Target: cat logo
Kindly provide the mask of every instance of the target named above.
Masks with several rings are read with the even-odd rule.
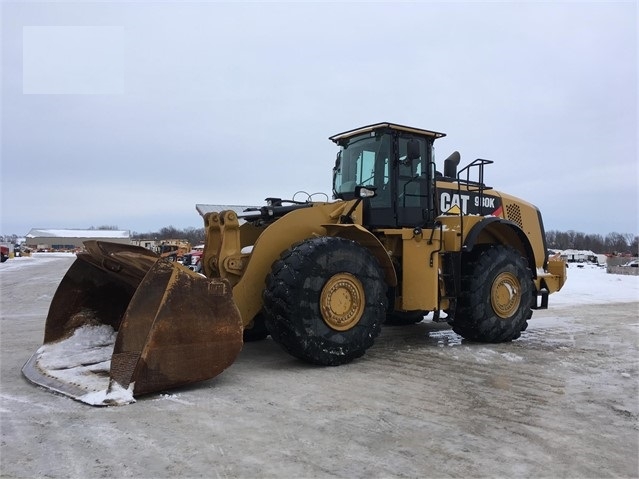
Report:
[[[458,205],[453,205],[452,207],[447,210],[444,214],[449,215],[456,215],[458,216],[462,214],[462,211]]]
[[[501,201],[499,197],[479,194],[474,192],[462,193],[455,192],[454,190],[445,190],[440,192],[439,199],[440,210],[443,214],[452,215],[463,215],[476,214],[485,215],[489,214],[499,216],[501,215]]]
[[[447,214],[457,215],[464,214],[468,214],[467,208],[468,202],[471,196],[462,194],[461,195],[456,193],[452,194],[448,192],[441,192],[440,199],[441,211],[443,211]]]

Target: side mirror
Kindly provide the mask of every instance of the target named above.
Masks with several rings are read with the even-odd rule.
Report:
[[[410,139],[407,144],[407,160],[410,161],[417,159],[420,157],[420,143],[418,140],[414,139]]]
[[[355,197],[359,199],[372,198],[376,196],[376,187],[358,185],[358,186],[355,187]]]

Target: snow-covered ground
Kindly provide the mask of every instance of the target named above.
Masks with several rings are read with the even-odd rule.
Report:
[[[33,253],[29,256],[21,256],[8,259],[5,263],[0,263],[0,272],[7,272],[29,267],[48,262],[59,260],[62,258],[71,259],[75,257],[75,253],[56,253],[52,252],[50,253]]]
[[[568,269],[568,280],[560,292],[550,295],[550,310],[573,307],[579,305],[590,305],[627,302],[639,302],[639,276],[607,274],[605,267],[589,264],[580,264],[572,263]],[[41,347],[38,351],[39,357],[38,367],[45,367],[48,361],[59,361],[59,358],[72,358],[86,350],[93,354],[96,350],[94,346],[96,342],[107,345],[106,350],[112,351],[115,334],[112,329],[105,334],[113,336],[109,341],[104,340],[101,329],[88,326],[77,331],[73,337],[55,344]],[[86,389],[94,392],[87,394],[82,400],[91,404],[124,404],[134,401],[130,394],[113,394],[104,392],[109,388],[108,374],[94,377],[100,383]],[[36,253],[29,257],[18,257],[5,262],[0,268],[0,273],[13,271],[61,259],[71,260],[76,256],[72,253]],[[47,367],[48,375],[53,377],[77,374],[83,377],[92,375],[86,371],[92,368],[99,368],[103,361],[107,372],[110,365],[109,354],[99,360],[83,361],[81,366],[70,368],[67,363],[62,367]],[[563,318],[558,321],[557,317],[535,314],[529,324],[530,329],[543,329],[549,327],[569,329],[574,327],[575,318]],[[431,338],[437,338],[439,334],[443,342],[450,346],[459,346],[463,339],[449,329],[438,333],[431,333]],[[82,348],[78,345],[86,343]]]
[[[64,384],[81,384],[87,392],[80,397],[75,395],[79,399],[90,404],[125,404],[135,401],[130,393],[120,388],[113,390],[108,374],[116,333],[108,326],[88,325],[78,329],[72,337],[59,342],[43,346],[38,351],[33,363],[34,370],[42,371],[46,378],[60,380]],[[639,300],[639,277],[607,274],[604,268],[589,264],[574,265],[570,270],[570,278],[560,293],[552,295],[553,308],[571,306],[577,304],[599,304],[609,302],[626,302]],[[15,258],[4,270],[24,268],[40,263],[64,258],[72,259],[74,254],[64,253],[38,253],[31,257]],[[440,333],[442,340],[449,346],[460,345],[463,339],[448,329],[430,336],[434,338]],[[532,329],[558,325],[556,318],[542,318],[529,324]],[[567,328],[573,327],[567,324]]]
[[[618,302],[626,302],[639,301],[639,276],[610,274],[606,273],[607,268],[585,263],[579,267],[577,263],[570,263],[568,270],[568,276],[567,281],[561,291],[550,296],[550,304],[554,307],[587,304],[602,304]]]
[[[602,267],[570,265],[565,289],[550,296],[548,310],[536,311],[521,339],[506,344],[481,344],[463,341],[444,323],[426,321],[410,326],[386,327],[364,357],[340,368],[318,368],[295,360],[270,339],[246,344],[232,367],[214,379],[161,394],[145,395],[125,407],[94,408],[32,386],[20,373],[25,362],[41,346],[44,320],[58,283],[74,258],[72,254],[41,253],[0,263],[1,300],[0,317],[0,421],[0,477],[354,477],[639,477],[639,361],[639,284],[638,277],[607,274]],[[104,403],[104,393],[86,402]]]

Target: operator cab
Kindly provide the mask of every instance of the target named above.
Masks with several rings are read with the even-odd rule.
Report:
[[[350,200],[354,199],[357,185],[374,189],[376,193],[374,197],[364,199],[364,224],[370,228],[389,228],[427,226],[432,224],[436,215],[434,196],[435,192],[435,167],[433,155],[433,141],[446,135],[441,133],[388,123],[379,123],[335,135],[328,138],[340,146],[333,172],[333,195],[335,199]]]

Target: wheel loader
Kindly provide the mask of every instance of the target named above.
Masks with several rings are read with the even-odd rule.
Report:
[[[435,321],[448,321],[454,331],[470,342],[502,342],[514,340],[525,330],[534,309],[548,307],[548,295],[561,289],[567,277],[564,261],[548,256],[541,214],[534,205],[485,185],[484,173],[491,160],[479,159],[458,170],[460,155],[456,151],[443,162],[443,171],[436,170],[433,144],[443,133],[389,123],[376,123],[329,137],[339,148],[333,169],[333,200],[316,201],[310,196],[302,201],[268,198],[265,206],[221,210],[197,204],[204,221],[206,238],[201,275],[139,247],[89,240],[61,282],[51,304],[45,326],[43,346],[26,362],[22,372],[31,382],[93,405],[126,404],[138,396],[212,378],[232,364],[245,342],[269,336],[292,356],[313,364],[337,366],[361,357],[373,344],[384,323],[408,323],[420,321],[429,313]]]

